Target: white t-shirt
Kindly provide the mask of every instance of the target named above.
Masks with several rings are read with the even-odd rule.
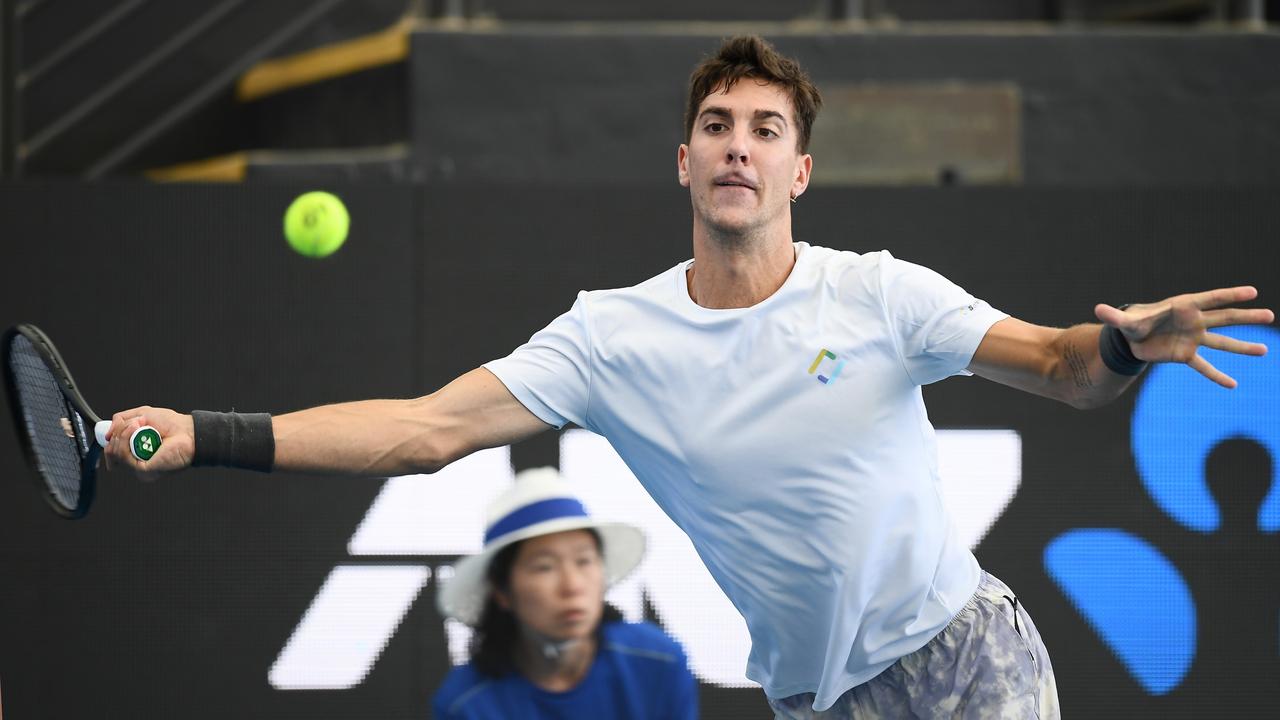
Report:
[[[686,262],[634,287],[580,293],[573,307],[505,358],[486,365],[534,415],[557,428],[570,421],[606,437],[658,504],[689,537],[715,580],[744,617],[753,641],[746,674],[774,698],[814,691],[817,710],[925,644],[949,622],[977,589],[981,569],[954,529],[939,494],[934,431],[927,418],[919,386],[965,371],[988,327],[1006,316],[929,269],[893,258],[887,251],[860,255],[797,243],[795,266],[778,292],[750,308],[711,310],[698,305],[687,295]]]

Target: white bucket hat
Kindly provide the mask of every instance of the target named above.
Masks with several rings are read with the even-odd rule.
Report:
[[[487,510],[483,551],[458,562],[452,578],[444,582],[437,596],[437,606],[442,614],[472,626],[478,623],[490,590],[487,574],[490,562],[499,551],[515,542],[543,535],[578,529],[594,529],[601,537],[606,589],[627,576],[642,560],[645,548],[645,535],[638,528],[625,524],[596,521],[589,517],[584,506],[554,468],[547,467],[523,471],[517,475],[514,484],[491,503]]]

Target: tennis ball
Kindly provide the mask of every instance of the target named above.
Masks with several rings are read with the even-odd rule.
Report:
[[[290,246],[301,255],[314,258],[324,258],[336,252],[346,240],[350,223],[348,211],[339,198],[329,192],[313,191],[298,196],[289,206],[284,216],[284,234]]]

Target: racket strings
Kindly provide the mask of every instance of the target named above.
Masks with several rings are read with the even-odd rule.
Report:
[[[66,400],[56,379],[30,341],[20,334],[14,337],[10,350],[10,369],[25,423],[24,429],[38,467],[56,501],[70,511],[79,504],[84,457],[89,453],[85,420]]]

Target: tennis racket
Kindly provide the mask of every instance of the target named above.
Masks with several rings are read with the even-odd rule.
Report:
[[[84,517],[94,498],[96,466],[112,422],[98,417],[84,400],[54,345],[42,331],[30,324],[20,324],[8,330],[3,337],[4,380],[13,420],[27,461],[43,490],[45,498],[57,514],[70,519]],[[130,436],[130,449],[139,461],[149,460],[161,446],[161,436],[155,428],[145,425]]]

